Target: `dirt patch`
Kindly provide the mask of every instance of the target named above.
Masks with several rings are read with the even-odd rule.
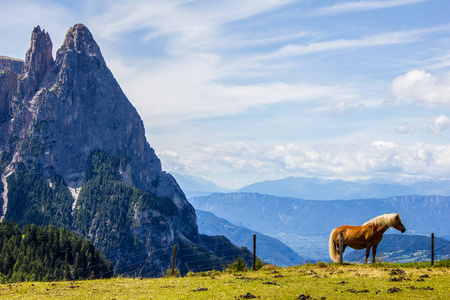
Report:
[[[208,291],[208,288],[204,287],[206,288],[200,288],[189,291],[191,292],[204,291]]]
[[[395,287],[391,287],[393,288],[389,288],[387,291],[387,293],[394,293],[402,291],[400,290],[402,289]]]
[[[434,289],[428,286],[420,288],[414,286],[410,286],[406,288],[409,288],[407,289],[416,290],[434,290]]]
[[[394,269],[390,270],[389,276],[390,275],[404,275],[406,274],[404,270],[400,269],[396,268],[398,269]]]
[[[248,292],[247,294],[241,295],[237,298],[243,299],[247,299],[260,298]]]
[[[389,281],[392,282],[400,282],[406,279],[404,278],[406,277],[400,276],[399,277],[395,277],[389,278]]]
[[[369,293],[369,290],[365,289],[361,290],[357,291],[359,290],[355,290],[353,288],[346,290],[351,293],[357,294],[362,293]]]
[[[267,282],[263,282],[263,284],[270,285],[279,285],[277,283],[268,281]]]

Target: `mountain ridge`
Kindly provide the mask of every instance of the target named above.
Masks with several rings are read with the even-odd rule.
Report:
[[[429,234],[433,231],[443,236],[450,236],[448,215],[450,214],[450,196],[402,196],[377,199],[345,200],[308,200],[286,197],[280,197],[255,193],[232,193],[224,194],[216,193],[209,196],[188,199],[196,209],[209,211],[237,225],[259,230],[266,234],[273,234],[281,232],[302,234],[306,235],[327,234],[334,228],[344,224],[359,225],[381,214],[394,212],[399,213],[408,232],[412,234]],[[253,214],[247,214],[250,210]]]
[[[282,197],[290,197],[314,200],[345,200],[369,198],[383,198],[406,195],[435,195],[450,196],[450,181],[446,180],[419,180],[403,183],[398,183],[387,180],[379,180],[375,179],[354,181],[336,180],[318,178],[298,177],[288,177],[283,179],[258,182],[244,187],[238,190],[238,192],[254,192],[264,194],[274,195]]]
[[[361,225],[365,222],[379,215],[387,213],[399,213],[407,231],[405,235],[429,235],[434,232],[436,237],[450,239],[450,221],[448,217],[450,213],[450,197],[444,196],[403,196],[378,199],[344,200],[309,200],[252,193],[230,193],[226,194],[216,193],[209,196],[189,198],[196,210],[205,210],[238,226],[242,226],[277,239],[296,251],[299,255],[318,260],[328,259],[328,243],[329,235],[333,229],[343,225]],[[393,229],[389,229],[386,234],[391,234],[397,232]]]

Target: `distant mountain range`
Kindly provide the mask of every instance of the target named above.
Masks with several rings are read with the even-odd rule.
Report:
[[[332,229],[344,224],[359,225],[379,215],[395,212],[399,213],[409,234],[429,235],[433,232],[440,237],[450,236],[450,197],[444,196],[403,196],[380,199],[348,200],[331,200],[327,201],[313,200],[306,200],[253,193],[234,193],[222,194],[216,193],[209,196],[192,198],[188,201],[197,209],[208,211],[237,225],[247,227],[272,236],[281,233],[295,233],[301,235],[318,235],[329,234]]]
[[[450,196],[450,181],[446,180],[436,180],[420,181],[413,183],[406,183],[384,182],[374,180],[360,181],[329,180],[316,178],[289,177],[284,179],[271,181],[266,181],[257,183],[241,188],[238,192],[251,192],[274,195],[282,197],[291,197],[314,200],[344,200],[374,198],[385,198],[394,196],[409,195],[435,195]]]
[[[433,195],[450,196],[450,181],[444,180],[398,181],[400,182],[381,179],[362,180],[354,181],[332,180],[316,178],[294,177],[288,177],[283,179],[278,180],[258,182],[244,187],[233,192],[257,193],[285,197],[289,197],[313,200],[344,200],[374,198],[384,198],[405,195]],[[198,177],[174,174],[174,176],[188,198],[208,195],[215,192],[222,193],[233,191],[219,187],[214,183]]]
[[[395,212],[400,214],[409,235],[429,235],[434,232],[436,237],[450,239],[450,197],[444,196],[403,196],[380,199],[348,200],[306,200],[253,193],[232,193],[224,194],[216,193],[209,196],[189,198],[189,200],[196,209],[208,211],[237,225],[249,228],[278,239],[302,256],[317,260],[324,260],[328,258],[327,242],[331,230],[341,225],[359,225],[379,215]],[[394,229],[388,229],[387,234],[397,233]]]
[[[252,237],[256,233],[256,253],[264,262],[274,264],[280,266],[288,266],[301,264],[318,261],[331,261],[328,256],[326,244],[329,236],[318,236],[298,237],[292,236],[304,247],[301,251],[306,255],[314,253],[314,259],[308,259],[301,257],[292,249],[276,239],[241,226],[237,226],[206,211],[196,210],[198,220],[199,232],[209,235],[222,235],[229,239],[235,245],[252,249],[253,244]],[[389,262],[404,262],[427,261],[431,260],[431,238],[428,236],[417,235],[385,234],[378,248],[377,257],[380,261]],[[450,258],[450,241],[436,236],[434,245],[435,249],[435,261]],[[365,250],[356,250],[348,248],[344,255],[344,261],[348,262],[363,263],[365,255]]]
[[[291,266],[305,263],[313,261],[299,256],[295,251],[276,239],[241,226],[237,226],[224,219],[217,217],[212,213],[200,210],[196,210],[198,227],[200,233],[212,236],[219,235],[223,235],[234,244],[241,247],[247,247],[250,251],[253,247],[253,234],[256,234],[256,250],[257,256],[261,258],[264,262],[274,264],[280,266]]]

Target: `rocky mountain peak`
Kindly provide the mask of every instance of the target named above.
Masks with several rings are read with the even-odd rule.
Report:
[[[8,174],[12,173],[21,162],[27,169],[42,175],[48,180],[56,176],[61,176],[66,184],[72,189],[80,189],[86,179],[86,168],[91,154],[96,150],[100,150],[114,157],[125,158],[128,163],[121,167],[121,180],[131,186],[171,199],[182,215],[189,221],[189,225],[185,227],[187,234],[196,237],[195,213],[173,177],[162,170],[160,161],[146,139],[144,125],[136,110],[127,98],[104,61],[99,47],[88,28],[82,24],[76,24],[67,31],[62,47],[58,49],[55,62],[52,57],[52,45],[49,35],[38,26],[32,32],[31,43],[19,81],[18,93],[13,92],[15,99],[11,102],[12,122],[2,131],[10,133],[0,147],[8,150]],[[2,111],[8,111],[7,107]]]
[[[92,34],[86,26],[80,23],[78,23],[71,27],[66,34],[62,47],[57,52],[63,51],[65,52],[70,51],[74,51],[79,54],[81,53],[85,55],[91,56],[95,56],[99,59],[103,60],[98,44],[95,41]]]
[[[52,49],[53,45],[49,35],[45,30],[41,30],[40,26],[36,26],[32,32],[31,39],[30,47],[26,54],[25,63],[22,70],[25,75],[29,77],[30,83],[33,91],[35,91],[38,85],[42,80],[47,72],[51,67],[53,63]]]
[[[205,248],[197,227],[195,211],[173,177],[161,169],[161,162],[147,141],[143,122],[137,111],[125,95],[103,59],[100,49],[87,27],[77,23],[67,31],[63,44],[52,59],[52,43],[48,34],[38,26],[32,32],[30,46],[20,75],[11,70],[10,63],[3,59],[8,69],[0,73],[0,209],[0,217],[20,224],[33,223],[40,225],[52,224],[69,228],[90,239],[111,259],[120,259],[119,266],[132,266],[133,271],[145,271],[162,270],[166,267],[165,260],[174,244],[191,245],[200,254],[210,256],[213,251]],[[154,259],[151,254],[161,249],[170,249],[164,256],[158,255]],[[141,257],[144,252],[149,258],[143,262]]]

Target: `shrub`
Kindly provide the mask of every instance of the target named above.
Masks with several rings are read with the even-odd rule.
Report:
[[[255,271],[260,270],[265,264],[258,256],[255,263]]]
[[[237,260],[231,265],[229,265],[227,269],[231,271],[238,272],[247,271],[248,269],[248,268],[243,259],[240,255]]]
[[[168,278],[169,277],[178,277],[180,276],[180,272],[179,269],[175,268],[173,272],[172,273],[172,269],[167,269],[166,273],[164,277]]]

